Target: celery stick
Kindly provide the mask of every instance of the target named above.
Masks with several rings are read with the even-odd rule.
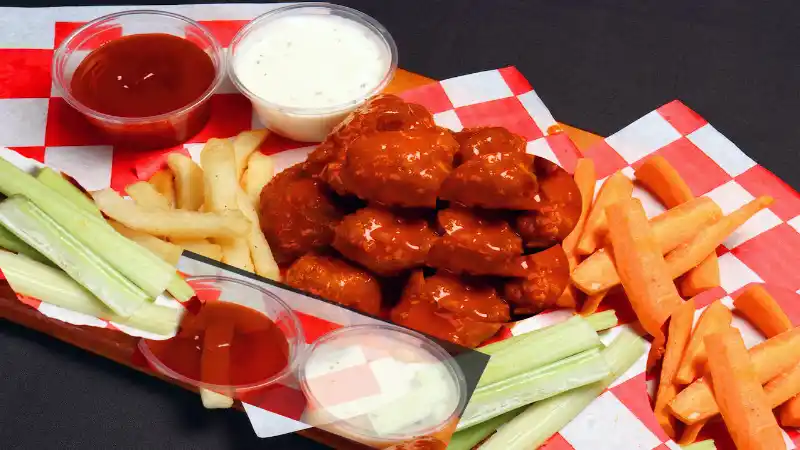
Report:
[[[45,167],[39,171],[36,178],[43,184],[48,187],[57,192],[76,207],[81,209],[98,217],[102,217],[101,213],[92,200],[88,197],[79,189],[67,180],[59,173],[50,168]]]
[[[52,264],[47,258],[9,231],[0,224],[0,248],[4,249],[27,256],[32,259],[39,261],[46,264]]]
[[[4,159],[0,157],[0,192],[6,196],[21,195],[26,197],[62,227],[152,297],[156,297],[169,287],[169,291],[179,300],[184,301],[191,297],[188,293],[193,291],[176,273],[173,267],[137,244],[123,237],[109,226],[103,219],[76,208],[71,203],[63,201],[63,197]]]
[[[566,391],[602,380],[610,374],[609,366],[598,349],[591,349],[528,372],[517,375],[475,390],[457,427],[458,431],[465,429],[512,410],[559,394]]]
[[[478,349],[483,354],[493,355],[512,346],[541,332],[562,325],[567,322],[565,321],[537,330],[536,330],[487,345]],[[593,328],[597,332],[612,328],[618,325],[618,322],[615,311],[611,310],[596,313],[584,318]]]
[[[646,342],[632,331],[625,329],[601,354],[610,366],[611,372],[606,378],[598,382],[572,390],[531,405],[514,419],[502,427],[478,449],[482,450],[528,450],[537,448],[574,418],[602,393],[617,378],[632,366],[646,352]]]
[[[529,333],[522,335],[520,340],[513,345],[508,345],[501,350],[493,354],[479,382],[478,387],[484,386],[546,365],[595,347],[599,347],[601,343],[598,335],[585,319],[579,316],[575,316],[558,325],[546,328],[535,333]]]
[[[15,196],[0,203],[0,221],[8,229],[44,255],[79,283],[95,295],[117,314],[126,317],[131,315],[150,299],[147,294],[113,268],[65,230],[27,199]]]
[[[471,450],[477,444],[493,433],[501,426],[511,420],[523,411],[524,408],[520,408],[506,413],[466,429],[453,434],[450,442],[447,447],[447,450]]]
[[[32,260],[26,257],[0,250],[0,268],[14,291],[60,307],[160,335],[172,335],[177,328],[182,313],[181,309],[146,303],[130,317],[122,317],[115,314],[98,299],[63,272],[57,269]]]
[[[684,450],[716,450],[716,446],[714,440],[708,439],[710,440],[706,440],[687,445],[680,447]]]

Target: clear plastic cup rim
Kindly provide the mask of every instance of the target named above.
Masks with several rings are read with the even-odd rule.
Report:
[[[53,83],[58,91],[67,103],[75,109],[84,114],[105,122],[124,124],[140,124],[167,121],[187,113],[201,105],[209,99],[224,81],[226,74],[226,61],[223,49],[218,41],[205,26],[185,16],[165,11],[141,9],[124,11],[99,17],[87,23],[71,33],[59,46],[55,51],[51,70]],[[175,110],[153,116],[133,117],[125,117],[106,114],[95,110],[85,105],[73,96],[70,89],[61,82],[63,73],[58,63],[68,50],[71,43],[80,35],[90,29],[104,22],[127,16],[153,16],[153,15],[171,18],[182,21],[194,28],[198,29],[209,42],[212,52],[211,59],[219,60],[219,66],[215,68],[215,77],[209,87],[200,97],[189,104]]]
[[[347,111],[361,104],[371,97],[383,91],[392,79],[398,66],[398,52],[396,44],[393,38],[386,28],[374,18],[355,9],[326,2],[309,2],[280,7],[260,15],[241,28],[231,41],[228,58],[228,70],[229,76],[236,88],[251,100],[257,102],[265,107],[287,114],[299,116],[315,116],[330,115]],[[386,45],[389,53],[389,64],[383,77],[375,87],[365,95],[336,105],[317,108],[295,107],[274,103],[255,94],[243,84],[236,73],[235,65],[235,49],[239,43],[246,39],[247,35],[254,29],[282,16],[304,10],[318,10],[320,9],[335,12],[363,26],[369,30]]]
[[[446,367],[454,383],[459,398],[453,411],[443,422],[409,434],[388,434],[384,435],[368,434],[363,429],[350,425],[347,419],[335,420],[330,424],[345,430],[352,435],[369,440],[399,442],[436,433],[452,422],[466,405],[467,389],[466,380],[462,370],[451,355],[438,344],[420,333],[392,324],[387,323],[383,324],[356,325],[345,327],[326,333],[307,348],[305,358],[307,362],[312,356],[314,351],[322,345],[343,337],[365,333],[373,334],[380,333],[386,336],[394,335],[411,342],[416,342],[422,350],[428,352]],[[319,403],[311,390],[303,367],[298,374],[298,379],[301,389],[308,400],[314,403]]]
[[[290,353],[288,363],[284,369],[271,377],[259,382],[245,385],[218,385],[206,383],[189,378],[173,370],[161,362],[159,358],[154,355],[147,344],[147,339],[139,339],[138,347],[150,365],[160,373],[181,382],[197,387],[221,393],[232,391],[241,392],[258,389],[271,385],[284,379],[297,372],[298,368],[304,359],[306,345],[305,342],[289,343],[289,349]],[[280,307],[286,315],[295,331],[296,335],[302,338],[304,334],[303,328],[296,314],[282,299],[273,293],[254,284],[239,279],[222,276],[210,275],[212,276],[201,276],[187,277],[186,282],[199,281],[209,281],[231,283],[237,284],[258,291]],[[248,306],[240,304],[262,314],[266,314]],[[287,336],[287,342],[291,339]]]

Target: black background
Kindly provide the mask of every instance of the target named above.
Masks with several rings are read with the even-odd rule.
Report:
[[[677,97],[693,108],[752,157],[800,190],[800,176],[796,170],[800,129],[796,124],[800,102],[800,3],[792,1],[697,0],[693,1],[414,0],[338,1],[375,17],[391,31],[400,49],[400,65],[406,69],[438,79],[514,64],[525,74],[558,120],[607,136],[655,108]],[[0,322],[0,447],[14,449],[184,448],[189,449],[314,449],[323,447],[295,436],[264,440],[256,439],[244,414],[230,411],[206,412],[197,396],[7,322]],[[2,5],[48,6],[56,3],[0,1]]]

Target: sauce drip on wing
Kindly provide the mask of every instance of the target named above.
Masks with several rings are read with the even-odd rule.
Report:
[[[444,235],[432,246],[428,256],[428,265],[440,269],[444,269],[457,274],[465,273],[475,275],[520,276],[524,273],[518,263],[518,259],[522,252],[522,242],[505,220],[480,216],[466,208],[450,208],[438,212],[438,223]]]
[[[456,168],[442,184],[440,197],[466,207],[476,207],[494,209],[529,210],[536,208],[539,203],[537,178],[533,170],[535,156],[523,153],[513,153],[497,152],[476,156]]]
[[[345,217],[337,227],[333,247],[349,259],[362,265],[377,274],[387,276],[396,274],[402,271],[424,265],[428,252],[437,238],[426,221],[402,218],[385,209],[373,207],[367,207]]]
[[[371,274],[335,257],[307,254],[296,261],[287,271],[285,282],[290,286],[358,310],[365,313],[377,316],[380,312],[381,304],[381,292],[379,283]]]
[[[452,170],[452,160],[459,146],[450,132],[443,129],[422,129],[410,131],[393,131],[377,133],[360,137],[351,143],[347,149],[345,164],[341,172],[341,180],[346,191],[354,194],[363,200],[389,206],[435,208],[440,187]]]
[[[335,227],[341,218],[342,214],[324,183],[307,175],[301,165],[296,165],[277,174],[263,190],[260,199],[260,224],[278,263],[286,264],[311,251],[322,249],[330,245],[333,240]]]

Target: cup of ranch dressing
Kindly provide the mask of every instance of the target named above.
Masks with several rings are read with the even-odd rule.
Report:
[[[305,3],[275,9],[258,17],[241,29],[233,39],[230,47],[229,68],[230,77],[239,90],[249,98],[261,122],[269,129],[288,138],[305,142],[319,142],[352,111],[372,96],[382,91],[391,80],[397,67],[397,48],[390,34],[382,25],[370,17],[353,9],[327,3]]]

